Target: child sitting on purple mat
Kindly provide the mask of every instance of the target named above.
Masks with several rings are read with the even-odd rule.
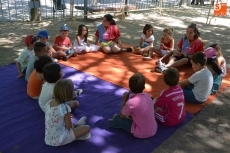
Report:
[[[30,97],[34,99],[38,99],[41,92],[42,86],[42,85],[44,82],[44,77],[42,73],[43,68],[46,64],[51,63],[53,62],[52,58],[47,55],[42,55],[44,56],[40,56],[36,62],[35,60],[34,67],[35,68],[32,72],[29,77],[27,85],[27,93]]]
[[[42,72],[43,72],[44,79],[47,81],[43,84],[40,96],[39,97],[39,105],[41,109],[45,112],[45,106],[49,100],[50,101],[53,97],[53,90],[56,82],[62,78],[62,73],[60,65],[56,63],[52,63],[48,64],[44,67]],[[68,102],[71,108],[75,108],[79,106],[79,102],[76,100],[72,100]],[[81,89],[77,89],[74,93],[73,99],[79,95],[83,90]]]
[[[117,114],[114,115],[113,118],[108,120],[107,123],[110,127],[115,128],[121,128],[126,131],[133,134],[135,137],[140,138],[147,138],[155,135],[157,130],[157,124],[155,118],[153,104],[152,100],[149,94],[142,92],[145,88],[145,77],[141,74],[137,73],[130,77],[129,82],[129,87],[132,93],[127,93],[126,91],[123,95],[123,101],[121,110],[119,115]]]
[[[182,88],[178,85],[179,79],[179,73],[177,69],[175,68],[168,68],[164,73],[164,82],[169,86],[168,89],[162,91],[159,97],[155,99],[154,98],[155,105],[155,109],[156,113],[155,115],[157,120],[163,124],[167,126],[174,126],[180,123],[184,120],[186,116],[184,96]]]
[[[88,125],[84,125],[85,122],[83,122],[83,125],[79,125],[76,127],[73,126],[71,119],[71,110],[70,106],[65,102],[71,101],[73,96],[73,92],[72,91],[74,87],[72,81],[68,79],[60,79],[62,80],[57,81],[54,87],[53,94],[54,98],[49,101],[45,106],[45,142],[47,145],[54,146],[61,146],[70,143],[75,140],[86,140],[90,138],[91,136],[90,132],[90,128]]]

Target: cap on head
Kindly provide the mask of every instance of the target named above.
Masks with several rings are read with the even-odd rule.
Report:
[[[213,47],[209,47],[204,51],[204,55],[205,54],[207,58],[215,59],[217,55],[216,51]]]
[[[24,40],[25,45],[28,46],[29,44],[33,44],[37,39],[38,38],[32,35],[27,35]]]
[[[60,31],[69,31],[69,29],[67,25],[65,23],[62,27],[61,25]]]
[[[38,32],[38,37],[46,37],[48,40],[48,32],[46,30],[42,30]]]

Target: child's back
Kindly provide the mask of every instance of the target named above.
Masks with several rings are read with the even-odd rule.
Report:
[[[132,94],[131,93],[130,98],[127,102],[122,111],[123,114],[129,114],[131,115],[133,120],[133,124],[131,130],[131,134],[132,132],[134,136],[140,138],[144,138],[149,137],[155,135],[155,134],[157,130],[157,124],[155,118],[154,110],[152,100],[149,94],[145,93],[140,93],[138,94]]]
[[[45,106],[47,102],[51,100],[53,95],[53,91],[55,83],[51,83],[45,82],[42,87],[42,88],[39,98],[39,104],[40,108],[44,111],[42,112],[45,112]]]
[[[162,91],[160,95],[155,101],[156,114],[155,114],[157,119],[162,123],[165,125],[170,126],[174,126],[180,123],[184,120],[186,116],[186,112],[184,107],[185,103],[184,98],[184,94],[182,88],[178,85],[179,79],[179,73],[177,69],[173,68],[170,68],[166,70],[164,74],[164,80],[165,84],[169,86],[168,89]]]
[[[54,146],[61,146],[69,143],[77,139],[80,140],[85,140],[90,138],[91,134],[89,133],[90,129],[90,127],[84,123],[79,124],[75,129],[71,121],[71,116],[70,114],[71,110],[70,106],[65,102],[68,102],[72,100],[73,94],[72,89],[73,91],[73,86],[74,86],[71,80],[64,79],[56,82],[53,91],[54,98],[48,102],[45,106],[45,142],[47,145]]]
[[[186,112],[184,106],[184,96],[182,88],[178,85],[174,86],[172,86],[167,89],[162,91],[160,96],[156,101],[155,106],[162,108],[164,108],[164,110],[158,110],[155,115],[156,115],[156,118],[165,125],[169,126],[173,126],[178,124],[182,122],[185,118],[186,116]]]
[[[43,55],[45,56],[41,56],[40,55],[39,60],[37,60],[34,64],[35,69],[33,71],[30,76],[28,80],[27,89],[27,94],[31,97],[35,99],[39,99],[38,98],[41,92],[43,81],[44,83],[44,78],[42,72],[44,66],[48,64],[53,62],[53,60],[47,55]]]
[[[47,103],[48,102],[52,99],[53,95],[53,90],[56,82],[62,77],[61,68],[59,64],[55,63],[52,63],[48,64],[44,67],[42,72],[43,72],[44,79],[47,81],[43,84],[41,92],[39,98],[39,102],[38,100],[41,109],[45,112],[45,107],[44,107]]]
[[[152,100],[149,94],[143,92],[143,91],[145,87],[145,79],[143,75],[138,73],[130,77],[129,82],[129,87],[132,93],[133,94],[128,94],[126,91],[123,95],[123,100],[122,107],[120,111],[120,115],[114,115],[113,118],[108,120],[107,122],[110,127],[117,128],[121,128],[139,138],[147,138],[152,136],[156,134],[157,128],[157,123],[155,119],[155,116],[153,104]]]
[[[45,135],[45,142],[47,145],[54,146],[59,146],[67,144],[75,140],[76,139],[72,128],[71,129],[67,129],[65,126],[65,114],[71,112],[70,106],[67,104],[63,103],[56,106],[52,106],[51,108],[50,100],[45,106],[45,124],[46,128]]]

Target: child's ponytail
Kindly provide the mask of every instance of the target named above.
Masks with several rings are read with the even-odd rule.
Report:
[[[210,65],[214,72],[219,75],[222,74],[222,71],[218,65],[217,66],[216,59],[214,59],[208,58],[207,60],[207,64]]]

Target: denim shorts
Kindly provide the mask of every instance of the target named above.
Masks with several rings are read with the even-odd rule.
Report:
[[[190,103],[197,104],[202,104],[203,102],[196,100],[195,96],[192,90],[194,87],[194,86],[195,85],[191,84],[184,89],[183,90],[185,101]]]

